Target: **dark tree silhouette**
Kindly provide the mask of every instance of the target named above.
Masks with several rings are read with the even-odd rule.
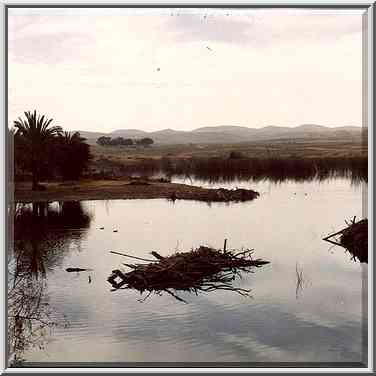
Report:
[[[132,139],[128,138],[126,140],[125,138],[123,145],[130,146],[132,146],[134,143]]]
[[[147,146],[149,146],[153,144],[155,142],[152,139],[147,137],[148,138],[143,138],[140,140],[140,144],[146,147]]]
[[[113,139],[110,142],[111,145],[123,145],[124,143],[124,138],[122,137],[117,137]]]
[[[60,126],[49,126],[54,119],[48,119],[43,115],[37,115],[37,111],[31,112],[24,112],[26,120],[19,118],[14,123],[16,130],[16,137],[22,138],[19,141],[28,156],[30,163],[30,168],[32,175],[32,189],[37,190],[39,186],[39,179],[42,166],[45,161],[47,145],[54,138],[61,133],[62,129]]]
[[[122,145],[127,146],[137,145],[146,146],[144,147],[149,146],[153,144],[154,142],[151,138],[147,138],[137,139],[133,140],[129,138],[125,139],[122,137],[117,137],[112,139],[111,137],[104,136],[97,138],[97,144],[103,146],[109,146],[107,145],[116,146]]]
[[[56,160],[57,166],[64,180],[78,180],[82,173],[87,166],[91,158],[90,149],[89,145],[85,142],[85,138],[81,137],[79,132],[65,132],[55,139],[55,145],[53,148]]]
[[[102,145],[100,146],[110,145],[111,141],[111,137],[102,136],[97,139],[97,144]]]

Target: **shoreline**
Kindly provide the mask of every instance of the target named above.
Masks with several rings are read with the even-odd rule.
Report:
[[[21,203],[56,201],[73,201],[96,200],[127,199],[158,199],[163,198],[173,200],[191,200],[207,202],[233,202],[250,201],[258,197],[259,193],[255,191],[247,189],[238,189],[230,190],[221,188],[215,189],[168,182],[162,182],[157,180],[143,179],[120,179],[115,180],[83,180],[76,182],[57,182],[41,183],[47,190],[37,191],[31,191],[31,182],[16,183],[14,187],[14,202]]]

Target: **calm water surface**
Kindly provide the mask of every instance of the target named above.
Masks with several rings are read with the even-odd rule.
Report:
[[[83,201],[81,205],[85,218],[82,224],[78,219],[73,226],[63,220],[49,221],[48,227],[32,242],[34,251],[42,253],[45,272],[44,283],[43,301],[48,304],[51,320],[61,324],[44,333],[41,346],[30,346],[21,356],[28,362],[298,362],[361,362],[366,355],[361,341],[367,323],[362,316],[362,305],[367,291],[362,286],[367,277],[367,264],[356,263],[343,248],[333,247],[322,240],[324,236],[343,228],[347,219],[362,217],[364,187],[351,185],[348,180],[336,179],[330,181],[301,183],[285,182],[277,185],[269,182],[236,182],[230,186],[254,188],[262,195],[252,202],[227,204],[180,201],[173,203],[163,199],[143,200]],[[141,304],[139,292],[124,290],[111,292],[111,285],[106,281],[112,270],[120,267],[130,259],[108,253],[112,250],[149,258],[153,249],[166,256],[176,249],[185,251],[203,244],[222,248],[225,237],[230,248],[254,248],[256,257],[271,261],[268,265],[244,276],[234,285],[252,289],[251,297],[244,297],[229,291],[218,291],[197,295],[186,293],[179,294],[188,304],[177,301],[170,295],[153,295]],[[64,270],[69,267],[92,268],[92,272],[70,273]],[[303,275],[302,285],[297,285],[296,267]],[[52,203],[51,208],[58,208],[58,203]],[[16,235],[16,242],[25,235]]]

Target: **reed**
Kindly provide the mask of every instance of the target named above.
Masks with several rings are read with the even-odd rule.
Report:
[[[262,180],[269,179],[273,181],[279,182],[287,180],[304,181],[309,180],[323,180],[335,177],[343,177],[348,178],[355,182],[368,181],[368,162],[366,157],[332,158],[289,158],[281,159],[273,157],[267,158],[225,158],[221,157],[203,158],[174,159],[165,157],[160,159],[144,159],[135,161],[134,163],[122,166],[121,170],[122,174],[129,175],[136,175],[149,176],[159,174],[170,177],[188,177],[200,180],[218,182],[222,182],[237,180]]]

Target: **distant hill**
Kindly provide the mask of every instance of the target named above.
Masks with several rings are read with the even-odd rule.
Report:
[[[243,126],[231,126],[227,125],[221,126],[203,127],[190,131],[179,131],[171,129],[166,129],[158,131],[150,132],[134,129],[121,129],[108,133],[80,131],[81,135],[86,138],[91,143],[95,143],[97,139],[102,136],[130,138],[138,138],[149,137],[153,139],[155,143],[162,144],[213,143],[233,143],[282,139],[300,139],[304,138],[327,139],[333,139],[337,138],[353,140],[354,139],[360,139],[362,132],[366,132],[360,127],[351,126],[339,127],[326,127],[321,125],[309,124],[304,124],[296,127],[290,127],[268,126],[261,128],[250,128]]]
[[[110,133],[110,136],[113,137],[133,138],[137,138],[148,137],[148,132],[146,132],[141,130],[133,129],[120,130],[122,129],[118,130],[116,130]]]

